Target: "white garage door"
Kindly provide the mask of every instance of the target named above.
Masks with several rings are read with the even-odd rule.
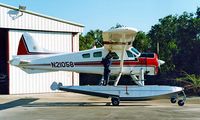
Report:
[[[71,72],[54,72],[46,73],[32,74],[28,74],[21,70],[17,67],[13,66],[10,65],[9,72],[10,79],[9,84],[10,94],[32,93],[52,92],[50,88],[52,82],[56,81],[57,82],[61,82],[65,85],[72,85],[72,78],[78,79],[78,78],[75,73],[73,77]],[[24,32],[27,32],[32,35],[35,40],[37,40],[40,45],[40,46],[53,52],[66,52],[70,53],[72,50],[72,35],[71,33],[67,33],[47,32],[42,32],[14,30],[10,30],[9,33],[9,59],[11,60],[13,55],[16,55],[17,53],[19,41],[21,37]],[[79,85],[78,80],[73,80],[76,81],[73,85]]]

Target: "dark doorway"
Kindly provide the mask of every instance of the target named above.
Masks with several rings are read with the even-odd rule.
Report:
[[[8,55],[9,57],[8,42],[8,30],[6,29],[0,29],[0,94],[9,94],[9,67],[8,62],[9,58]]]

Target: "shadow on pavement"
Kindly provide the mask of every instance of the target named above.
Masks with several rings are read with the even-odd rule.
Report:
[[[87,107],[96,106],[111,106],[113,105],[109,102],[43,102],[39,103],[35,103],[24,105],[22,106],[25,107],[71,107],[71,106],[75,107],[78,106],[76,107],[81,106]],[[152,105],[140,104],[133,104],[135,105],[131,104],[130,105],[126,104],[121,104],[118,106],[150,106]]]
[[[22,98],[24,99],[20,99],[5,103],[4,104],[0,104],[0,110],[3,110],[15,107],[20,106],[21,106],[25,105],[30,104],[30,103],[35,101],[39,99],[37,98]]]

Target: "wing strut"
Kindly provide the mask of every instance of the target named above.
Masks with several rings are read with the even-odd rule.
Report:
[[[123,47],[122,52],[120,60],[120,71],[118,76],[115,81],[114,86],[117,86],[123,72],[124,58],[125,51],[128,44],[127,42],[124,46],[124,49]],[[125,34],[123,35],[125,36]],[[125,38],[126,37],[124,37],[124,38]]]

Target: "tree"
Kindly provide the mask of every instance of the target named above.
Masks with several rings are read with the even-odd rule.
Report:
[[[140,31],[137,33],[137,34],[132,46],[136,48],[141,52],[145,52],[149,51],[150,47],[151,47],[150,44],[151,44],[150,40],[146,34],[144,32]]]
[[[196,12],[197,18],[200,18],[200,7],[198,7]]]
[[[159,50],[159,58],[165,61],[167,63],[162,66],[162,70],[167,71],[169,71],[174,70],[174,66],[175,67],[172,61],[173,55],[174,54],[177,52],[177,46],[175,37],[176,35],[176,30],[177,22],[176,24],[177,16],[174,16],[170,15],[160,19],[159,18],[159,23],[153,26],[152,27],[148,34],[147,34],[150,39],[151,43],[152,50],[157,53],[157,45],[158,43],[160,47]]]
[[[114,29],[122,27],[126,27],[125,26],[118,23],[116,25],[110,28],[110,29]]]
[[[91,38],[93,37],[88,37],[82,35],[82,33],[79,37],[79,49],[80,51],[83,50],[91,49],[94,42],[95,41]]]
[[[177,41],[179,49],[179,52],[174,56],[175,60],[176,68],[179,70],[183,70],[190,74],[200,74],[200,70],[199,72],[200,66],[200,55],[198,54],[194,54],[200,52],[200,41],[199,37],[200,33],[200,21],[197,15],[196,19],[193,14],[189,14],[185,12],[183,15],[179,16],[178,20],[179,24],[177,28]]]
[[[92,39],[94,40],[93,47],[95,45],[97,47],[102,47],[103,43],[103,36],[102,35],[103,31],[101,30],[98,29],[94,30],[90,30],[86,35],[86,37],[92,37]]]
[[[198,8],[196,13],[196,17],[193,13],[189,13],[185,12],[183,14],[179,16],[175,15],[174,16],[170,15],[163,18],[159,20],[159,23],[153,26],[152,27],[148,34],[148,36],[152,42],[151,46],[152,48],[156,53],[156,49],[158,42],[160,47],[159,55],[160,59],[165,60],[165,63],[166,62],[162,68],[162,70],[167,71],[174,71],[172,70],[181,71],[185,71],[190,74],[196,74],[196,75],[200,74],[200,54],[194,54],[200,52],[200,23],[199,14],[200,8]]]
[[[90,30],[89,33],[88,31],[86,35],[82,35],[82,33],[79,37],[79,42],[80,40],[79,46],[79,50],[85,50],[90,49],[96,45],[96,47],[102,47],[103,41],[102,32],[103,34],[102,30],[97,29],[95,30]]]

